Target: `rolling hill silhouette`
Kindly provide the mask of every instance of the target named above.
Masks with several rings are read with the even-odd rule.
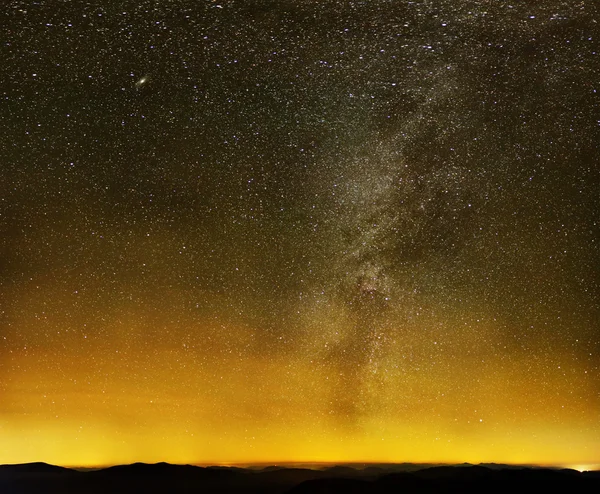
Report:
[[[0,465],[0,476],[4,473],[13,474],[29,474],[33,475],[40,474],[64,474],[74,471],[70,469],[41,462],[34,462],[36,463],[31,463],[8,465]]]
[[[572,493],[600,493],[600,472],[580,472],[567,469],[562,470],[493,466],[438,466],[414,470],[411,465],[377,465],[360,469],[347,466],[338,466],[322,469],[271,467],[258,470],[233,467],[201,467],[189,465],[175,465],[166,463],[121,465],[92,471],[81,471],[40,463],[0,466],[0,492],[14,494],[73,493],[141,493],[145,494],[206,492],[217,493],[263,493],[267,494],[338,493],[414,493],[487,492],[496,493],[507,492],[516,493],[553,491],[557,490]]]

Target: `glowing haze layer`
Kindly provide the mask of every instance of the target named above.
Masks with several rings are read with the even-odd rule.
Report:
[[[593,4],[476,2],[222,2],[120,2],[102,7],[10,2],[7,61],[4,65],[1,205],[0,463],[43,461],[66,465],[99,465],[140,461],[201,463],[304,462],[495,462],[582,465],[600,464],[598,174],[598,61]]]

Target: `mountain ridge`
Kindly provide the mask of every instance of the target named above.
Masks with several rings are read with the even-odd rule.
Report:
[[[495,463],[490,466],[465,464],[428,466],[415,470],[416,464],[382,464],[357,468],[342,464],[319,469],[279,467],[275,466],[258,469],[223,466],[178,465],[164,462],[117,465],[96,470],[84,471],[37,462],[24,464],[0,465],[0,491],[18,494],[34,494],[51,492],[99,494],[105,492],[121,493],[140,492],[147,494],[167,492],[180,493],[206,489],[212,492],[231,493],[299,494],[312,492],[345,493],[372,493],[383,494],[400,491],[408,493],[418,492],[441,493],[453,491],[472,492],[527,492],[533,489],[551,489],[556,487],[577,493],[600,492],[600,471],[580,472],[576,470],[512,465],[505,468]]]

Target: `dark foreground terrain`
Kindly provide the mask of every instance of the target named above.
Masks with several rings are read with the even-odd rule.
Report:
[[[417,469],[413,466],[382,465],[364,468],[338,467],[323,469],[293,468],[280,468],[250,469],[218,467],[206,468],[186,465],[156,464],[135,464],[90,471],[81,471],[54,466],[43,463],[0,466],[0,494],[71,493],[259,493],[422,493],[490,492],[494,493],[547,492],[600,493],[600,471],[580,473],[574,470],[561,470],[503,467],[494,465],[482,466],[440,466]]]

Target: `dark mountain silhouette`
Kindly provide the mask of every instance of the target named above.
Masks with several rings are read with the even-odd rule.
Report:
[[[247,469],[232,467],[203,467],[163,463],[153,464],[138,463],[111,467],[92,471],[81,471],[40,463],[0,466],[0,493],[23,494],[59,493],[70,494],[80,493],[97,494],[108,492],[118,494],[141,493],[145,494],[206,492],[215,493],[258,494],[347,493],[351,494],[372,493],[378,494],[397,493],[449,493],[453,492],[476,493],[482,492],[515,494],[529,492],[560,491],[583,494],[600,492],[600,472],[580,472],[569,469],[548,469],[515,467],[507,468],[480,466],[436,466],[413,471],[408,465],[380,465],[361,468],[338,466],[320,469],[274,467],[261,469]]]
[[[600,478],[594,476],[597,472],[582,473],[572,470],[559,470],[524,468],[516,469],[500,469],[494,470],[479,466],[457,466],[455,467],[436,467],[413,472],[401,472],[385,475],[372,482],[356,479],[346,479],[342,482],[337,482],[332,479],[319,479],[305,482],[291,489],[290,493],[296,494],[325,492],[329,494],[360,493],[389,494],[401,492],[405,494],[440,493],[502,493],[510,492],[512,494],[536,492],[563,492],[589,494],[600,492]]]
[[[363,471],[365,475],[377,477],[390,472],[389,470],[383,467],[379,466],[371,466],[364,468],[364,470]]]
[[[370,471],[372,472],[377,471],[381,474],[382,473],[405,472],[412,472],[429,468],[441,466],[445,466],[440,464],[418,463],[399,463],[395,464],[370,464],[363,469],[363,471]]]
[[[385,492],[397,490],[400,485],[403,492],[429,492],[426,490],[422,490],[429,487],[430,485],[428,481],[421,479],[408,472],[397,472],[380,477],[375,483],[374,489],[370,492]]]
[[[357,470],[357,469],[345,466],[333,466],[335,467],[330,467],[323,470],[323,472],[332,477],[343,478],[345,477],[349,478],[353,478],[360,475],[364,473],[364,470],[362,471]]]
[[[486,477],[492,474],[491,470],[485,467],[477,466],[467,466],[463,465],[453,466],[445,466],[433,467],[420,470],[412,474],[420,478],[431,479],[470,479]]]
[[[481,463],[477,466],[480,466],[488,468],[493,470],[512,469],[522,469],[525,467],[535,468],[537,467],[526,465],[511,465],[507,464],[491,463]]]
[[[266,466],[268,467],[261,468],[260,471],[263,472],[273,471],[280,470],[285,467],[277,466]]]
[[[372,492],[373,484],[368,481],[356,479],[338,478],[327,478],[323,479],[313,480],[306,481],[290,490],[289,494],[301,494],[305,493],[318,494],[341,493],[348,494],[364,494]]]
[[[31,463],[8,465],[0,465],[0,476],[3,473],[30,474],[58,474],[70,472],[74,470],[41,462],[34,462],[36,463]]]

